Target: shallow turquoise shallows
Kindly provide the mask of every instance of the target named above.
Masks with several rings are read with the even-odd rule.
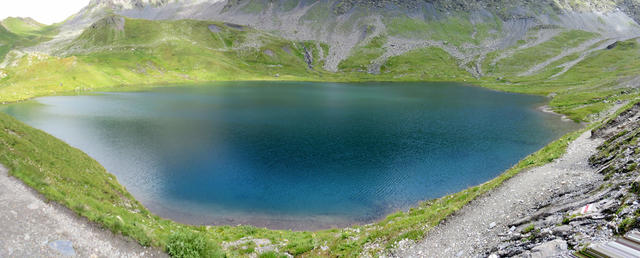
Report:
[[[137,198],[156,214],[182,222],[198,224],[249,224],[273,228],[316,229],[371,222],[397,210],[405,210],[421,201],[446,195],[489,180],[561,135],[579,127],[576,123],[563,121],[557,116],[538,111],[537,107],[544,104],[546,98],[497,92],[449,83],[367,83],[357,84],[281,82],[234,82],[203,86],[160,88],[142,92],[108,93],[93,95],[44,97],[28,102],[0,107],[3,111],[84,151],[101,163]]]

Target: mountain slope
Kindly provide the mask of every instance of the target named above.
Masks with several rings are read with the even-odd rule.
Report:
[[[494,50],[507,48],[522,40],[530,30],[536,28],[544,30],[549,26],[567,30],[581,30],[598,33],[608,38],[634,34],[638,34],[635,0],[619,1],[529,1],[525,0],[499,1],[431,1],[409,0],[385,1],[357,1],[339,0],[305,1],[295,0],[281,1],[240,0],[236,1],[93,1],[76,19],[76,23],[89,18],[102,10],[107,9],[128,17],[158,20],[177,19],[217,20],[247,25],[266,31],[275,31],[286,39],[323,41],[331,46],[328,61],[324,67],[330,71],[336,71],[340,63],[345,57],[355,53],[352,49],[362,43],[381,34],[390,36],[387,48],[394,44],[396,50],[395,55],[413,50],[416,42],[428,42],[432,45],[446,42],[449,46],[447,51],[465,63]],[[473,73],[478,71],[468,70]]]
[[[30,18],[20,18],[10,17],[0,21],[0,63],[11,50],[34,46],[46,41],[51,40],[57,33],[57,25],[50,25],[48,26],[40,23]],[[1,68],[4,65],[0,65]]]
[[[358,48],[364,46],[373,39],[382,36],[387,39],[379,45],[381,54],[368,61],[367,71],[377,73],[379,66],[389,58],[418,48],[434,46],[442,48],[459,61],[461,67],[477,77],[485,74],[480,66],[487,54],[516,46],[522,41],[532,37],[532,32],[542,36],[563,31],[580,30],[597,34],[598,39],[618,39],[640,34],[640,29],[635,21],[639,8],[636,0],[614,1],[562,1],[498,0],[484,1],[400,0],[390,1],[324,0],[320,1],[294,0],[271,1],[267,0],[197,0],[168,1],[164,0],[92,0],[90,4],[63,24],[58,39],[36,50],[58,54],[61,43],[70,41],[95,22],[114,13],[127,17],[155,20],[191,19],[228,22],[247,25],[262,31],[269,31],[289,40],[300,41],[312,40],[326,43],[330,46],[324,68],[329,71],[338,71],[346,57],[358,55]]]
[[[0,24],[8,30],[16,34],[23,34],[21,35],[35,33],[43,29],[46,25],[40,23],[31,18],[11,17],[1,20]]]
[[[29,24],[0,26],[0,98],[0,102],[19,101],[38,96],[110,89],[125,90],[167,83],[179,84],[225,80],[408,81],[447,81],[466,82],[498,90],[549,96],[551,109],[577,121],[591,122],[608,115],[609,108],[640,99],[640,30],[638,24],[640,9],[637,0],[450,0],[319,0],[93,0],[87,7],[46,33]],[[118,204],[120,198],[111,198],[113,184],[95,184],[95,196],[87,195],[79,185],[87,180],[83,164],[95,165],[93,161],[73,151],[78,161],[71,160],[67,169],[54,169],[62,162],[49,145],[55,143],[54,149],[69,150],[57,141],[7,117],[0,116],[7,128],[2,131],[6,163],[30,185],[81,214],[112,230],[132,237],[142,243],[165,247],[196,235],[214,243],[213,250],[226,252],[230,256],[255,255],[257,241],[265,241],[277,251],[293,255],[318,256],[347,256],[382,255],[402,243],[422,238],[429,230],[458,209],[524,169],[547,163],[559,157],[576,133],[566,136],[527,158],[494,180],[458,193],[422,204],[406,212],[397,212],[380,222],[368,225],[316,232],[275,231],[247,226],[191,227],[155,218],[142,207],[136,211]],[[109,175],[100,167],[99,176]]]
[[[124,85],[130,85],[228,80],[251,80],[277,78],[293,80],[304,80],[308,77],[321,76],[324,72],[318,67],[322,66],[322,44],[310,41],[302,42],[291,41],[246,27],[226,23],[187,20],[171,21],[154,21],[125,18],[118,16],[109,16],[96,22],[60,50],[71,55],[50,56],[39,54],[24,55],[13,60],[13,64],[3,69],[9,75],[0,82],[0,101],[10,101],[34,95],[42,95],[68,91],[80,91]]]
[[[55,92],[109,87],[121,85],[249,79],[341,80],[430,81],[468,81],[485,86],[510,91],[563,96],[567,99],[580,99],[570,108],[558,101],[552,102],[553,108],[571,115],[575,120],[588,120],[589,113],[577,110],[599,98],[610,97],[619,80],[603,70],[591,69],[599,80],[576,77],[573,72],[588,64],[591,57],[617,51],[605,51],[611,44],[632,40],[640,36],[640,27],[636,21],[640,10],[637,0],[602,1],[588,0],[486,0],[482,1],[406,0],[365,1],[361,0],[227,0],[94,0],[86,7],[59,26],[59,32],[52,40],[12,52],[0,66],[8,76],[0,82],[0,91],[6,93],[0,101],[9,101]],[[619,60],[607,59],[601,66],[615,69]],[[636,48],[632,47],[628,54],[634,57]],[[637,68],[630,62],[629,69]]]
[[[0,26],[0,58],[4,58],[4,57],[13,47],[13,46],[18,39],[18,35],[15,34],[6,29],[4,26]]]

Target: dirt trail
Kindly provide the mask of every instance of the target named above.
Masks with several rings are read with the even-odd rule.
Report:
[[[538,206],[546,200],[553,197],[555,193],[568,192],[585,187],[601,180],[602,175],[598,174],[588,165],[588,158],[596,152],[596,147],[603,141],[590,139],[591,132],[587,131],[576,140],[570,144],[566,154],[555,162],[520,173],[489,193],[471,202],[454,215],[430,231],[424,240],[414,244],[407,242],[399,245],[398,249],[393,252],[394,257],[472,257],[485,256],[491,247],[499,245],[501,241],[500,235],[510,231],[509,225],[531,213]]]
[[[121,236],[112,233],[78,216],[66,208],[52,202],[46,203],[40,195],[19,180],[8,175],[8,170],[0,164],[0,257],[66,257],[70,256],[83,257],[166,257],[167,255],[153,248],[146,248]]]

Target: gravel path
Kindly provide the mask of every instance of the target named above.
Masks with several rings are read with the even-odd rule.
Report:
[[[0,165],[0,257],[65,257],[69,256],[86,257],[167,257],[164,253],[152,248],[145,248],[132,241],[128,241],[123,237],[102,229],[98,226],[76,215],[66,208],[52,202],[47,204],[40,195],[17,179],[9,176],[6,168]]]
[[[601,175],[597,174],[588,164],[588,158],[596,152],[596,148],[602,141],[589,139],[592,132],[588,131],[570,144],[566,154],[561,158],[552,163],[520,173],[489,193],[475,200],[429,232],[424,240],[418,243],[401,245],[392,255],[399,257],[471,257],[486,256],[491,248],[500,244],[501,239],[499,235],[509,231],[508,225],[524,217],[532,211],[541,203],[551,198],[556,193],[572,191],[589,185],[601,180]]]

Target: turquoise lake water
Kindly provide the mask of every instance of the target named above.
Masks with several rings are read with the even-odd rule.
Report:
[[[282,229],[317,229],[372,222],[398,210],[406,210],[420,201],[440,197],[492,179],[522,159],[565,133],[579,128],[578,124],[561,120],[558,116],[537,111],[547,100],[542,97],[506,93],[449,83],[360,83],[356,84],[281,82],[233,82],[208,85],[159,88],[141,92],[106,93],[92,95],[43,97],[29,102],[0,106],[1,110],[32,126],[43,130],[86,152],[114,174],[131,193],[156,214],[182,222],[197,224],[246,224]]]

